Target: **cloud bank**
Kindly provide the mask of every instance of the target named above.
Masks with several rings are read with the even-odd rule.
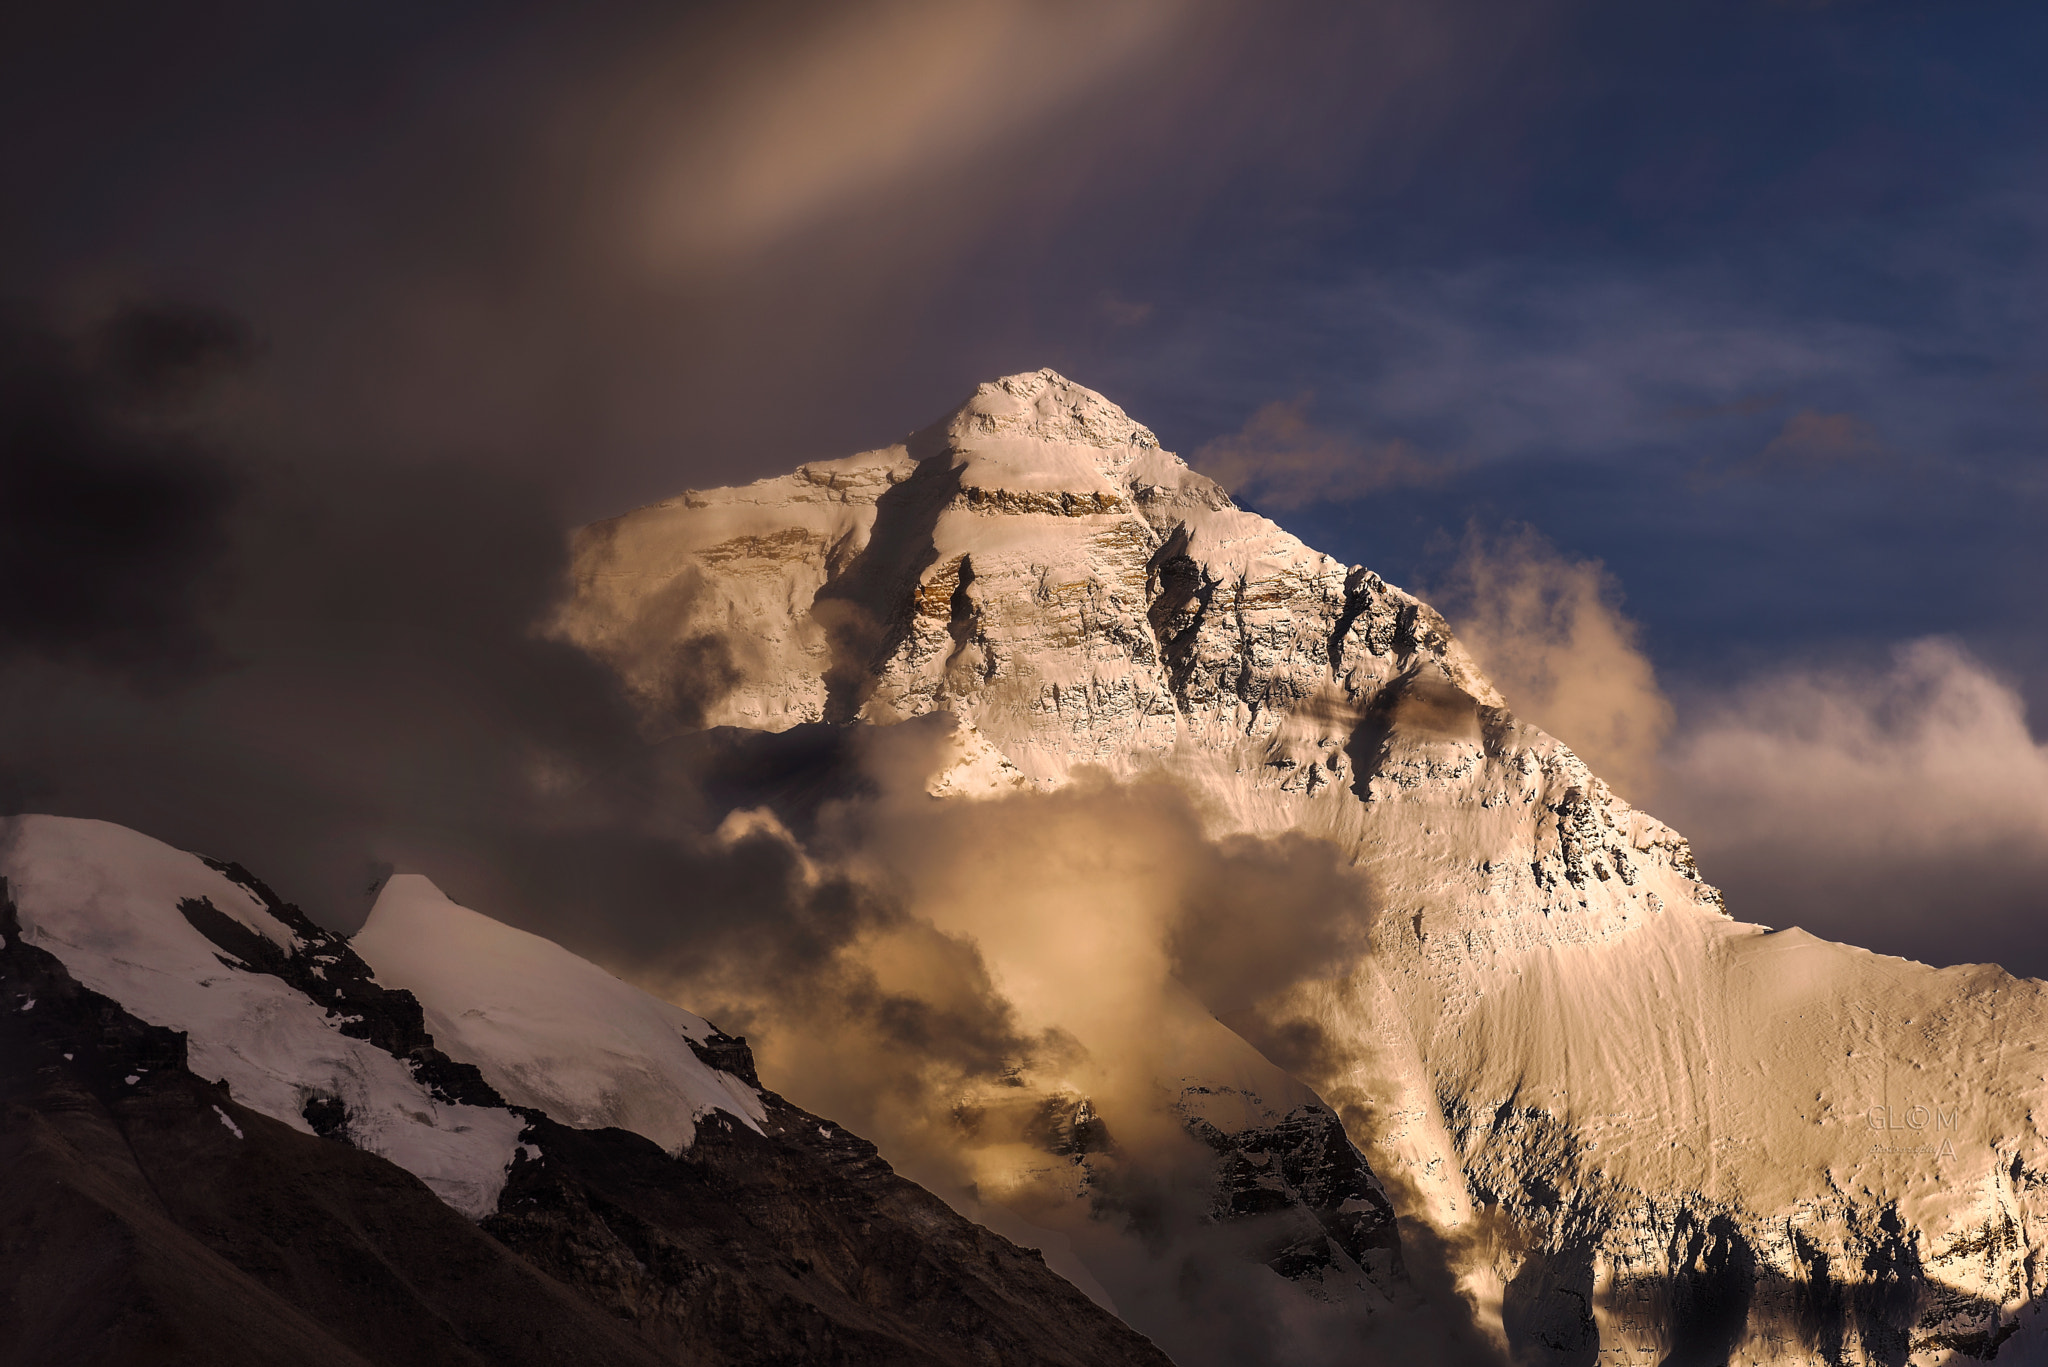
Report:
[[[2048,912],[2048,747],[2035,741],[2016,689],[1951,640],[1925,638],[1899,646],[1885,667],[1807,667],[1768,672],[1703,705],[1669,755],[1668,816],[1694,839],[1705,875],[1725,888],[1736,915],[1776,925],[1801,925],[1831,938],[1937,963],[2000,961],[2017,974],[2048,976],[2048,939],[2040,931]]]
[[[1414,1232],[1415,1303],[1375,1311],[1304,1301],[1266,1268],[1279,1218],[1214,1219],[1214,1153],[1192,1138],[1176,1106],[1187,1061],[1267,1092],[1279,1079],[1228,1033],[1214,1016],[1256,1016],[1258,1006],[1359,957],[1377,904],[1369,881],[1334,844],[1304,836],[1215,838],[1188,794],[1166,779],[1124,783],[1084,773],[1066,788],[932,799],[925,786],[950,760],[951,717],[940,714],[849,734],[843,759],[863,776],[856,793],[824,800],[800,834],[766,808],[734,813],[720,838],[776,845],[813,885],[853,889],[869,911],[811,953],[787,960],[777,940],[738,927],[716,954],[684,941],[636,960],[642,981],[748,1035],[773,1085],[879,1142],[893,1163],[982,1219],[1028,1221],[1012,1237],[1079,1250],[1115,1305],[1190,1366],[1347,1364],[1361,1352],[1434,1351],[1447,1361],[1493,1360],[1426,1231]],[[1093,1129],[1089,1175],[1047,1141],[1082,1115]]]
[[[1954,641],[1928,637],[1902,643],[1882,665],[1785,663],[1715,691],[1696,691],[1678,711],[1665,696],[1611,579],[1598,563],[1567,558],[1528,528],[1489,537],[1473,531],[1436,599],[1514,711],[1563,740],[1626,797],[1655,811],[1692,839],[1705,878],[1722,887],[1737,919],[1804,928],[1829,938],[1942,965],[1991,960],[2031,977],[2048,974],[2048,748],[2034,739],[2019,691]]]

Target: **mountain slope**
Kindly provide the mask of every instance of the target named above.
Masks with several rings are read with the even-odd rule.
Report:
[[[9,818],[0,834],[0,1217],[0,1362],[683,1363],[1162,1364],[1162,1355],[1026,1252],[964,1220],[889,1169],[865,1143],[759,1089],[745,1046],[550,945],[451,905],[428,885],[404,884],[386,923],[422,933],[398,958],[436,948],[434,923],[466,945],[470,958],[432,981],[427,1009],[237,866],[211,864],[102,822]],[[577,1114],[574,1126],[500,1096],[478,1065],[574,1108],[584,1076],[552,1077],[547,1069],[590,1063],[592,1040],[610,1041],[619,1074],[641,1084],[617,1116]],[[474,1062],[442,1052],[424,1022],[461,1019],[510,979],[546,1006],[511,1029],[451,1031],[451,1047],[483,1041]],[[599,1122],[635,1122],[673,1144]],[[578,1004],[615,1013],[592,1022]]]
[[[410,992],[423,1003],[425,1024],[448,1053],[477,1067],[486,1081],[512,1104],[539,1110],[565,1125],[588,1129],[616,1127],[638,1133],[673,1155],[691,1147],[701,1117],[721,1111],[759,1134],[765,1114],[757,1081],[709,1066],[704,1057],[723,1037],[705,1020],[636,989],[554,944],[452,903],[424,876],[399,874],[388,880],[351,948],[374,966],[380,983]]]
[[[211,1364],[646,1363],[669,1362],[600,1311],[484,1235],[463,1214],[403,1168],[356,1147],[322,1139],[237,1101],[228,1086],[191,1070],[186,1034],[145,1022],[75,979],[58,957],[33,943],[11,898],[0,898],[0,1173],[0,1362],[27,1364]],[[10,857],[9,881],[24,868]]]
[[[1989,968],[1933,969],[1730,920],[1681,835],[1625,802],[1558,740],[1517,719],[1432,609],[1370,572],[1314,552],[1160,449],[1154,436],[1101,396],[1045,370],[982,385],[961,409],[902,444],[739,488],[690,493],[579,533],[574,593],[557,625],[665,714],[776,732],[811,723],[886,725],[951,712],[968,790],[1062,786],[1085,764],[1124,778],[1167,775],[1198,795],[1216,834],[1303,832],[1333,841],[1374,879],[1380,902],[1358,953],[1232,1023],[1287,1053],[1418,1218],[1439,1230],[1465,1288],[1512,1351],[1542,1361],[1924,1362],[2048,1353],[2036,1300],[2048,1237],[2044,989]],[[1228,1041],[1187,1035],[1160,1080],[1178,1090],[1228,1069]]]

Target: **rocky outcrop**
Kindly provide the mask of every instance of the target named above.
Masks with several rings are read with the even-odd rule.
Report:
[[[674,1159],[637,1135],[618,1130],[583,1131],[538,1120],[526,1137],[540,1157],[516,1162],[499,1212],[483,1223],[492,1236],[682,1360],[729,1364],[1032,1364],[1165,1363],[1156,1349],[1047,1268],[1042,1257],[963,1219],[929,1193],[896,1175],[871,1144],[770,1094],[763,1134],[729,1121],[704,1125],[687,1155]]]
[[[1302,1104],[1273,1123],[1228,1132],[1197,1114],[1188,1115],[1189,1129],[1218,1155],[1215,1218],[1225,1222],[1275,1215],[1293,1216],[1269,1234],[1269,1268],[1292,1281],[1310,1282],[1325,1295],[1332,1294],[1339,1279],[1392,1292],[1403,1283],[1398,1231],[1392,1203],[1334,1114],[1319,1104]]]

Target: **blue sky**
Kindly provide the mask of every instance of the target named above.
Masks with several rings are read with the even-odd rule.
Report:
[[[1207,235],[1177,278],[1158,278],[1141,341],[1107,365],[1184,450],[1197,447],[1275,395],[1310,393],[1316,422],[1366,442],[1402,437],[1448,470],[1440,482],[1289,515],[1309,541],[1410,577],[1428,578],[1433,550],[1468,519],[1524,521],[1617,572],[1659,665],[1682,676],[1781,652],[1855,648],[1934,630],[1956,633],[2025,680],[2038,709],[2043,701],[2048,475],[2048,144],[2048,85],[2038,78],[2048,18],[2037,6],[1820,5],[1578,8],[1383,180],[1368,152],[1293,225]],[[1778,441],[1798,414],[1833,417],[1836,441]]]

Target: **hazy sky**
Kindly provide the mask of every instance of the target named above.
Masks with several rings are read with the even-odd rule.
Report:
[[[2048,10],[2037,3],[1096,3],[900,0],[845,5],[365,4],[337,8],[241,4],[20,6],[0,23],[0,297],[7,301],[9,565],[63,566],[64,597],[0,611],[11,698],[59,699],[66,722],[15,721],[14,802],[82,803],[147,767],[134,742],[174,710],[194,740],[249,701],[177,701],[188,671],[388,676],[449,651],[448,695],[508,670],[517,651],[449,645],[516,619],[541,584],[488,573],[494,553],[546,545],[553,527],[897,439],[994,375],[1048,364],[1104,392],[1316,546],[1416,587],[1472,585],[1472,546],[1546,543],[1563,585],[1638,623],[1593,636],[1650,664],[1619,673],[1674,707],[1664,800],[1740,913],[1860,938],[1841,885],[1807,867],[1798,902],[1773,901],[1767,872],[1796,859],[1729,809],[1883,797],[1818,840],[1825,869],[1870,868],[1869,831],[1947,829],[1920,816],[1993,793],[1990,898],[1969,951],[2048,972],[2033,870],[2048,868],[2042,721],[2048,714],[2048,81]],[[623,722],[550,709],[560,681],[533,685],[503,713],[611,735]],[[1935,956],[1944,939],[1901,908],[1864,939]],[[375,733],[377,687],[360,679],[319,702]],[[1926,761],[1955,728],[1992,756],[1980,771]],[[1780,767],[1753,786],[1727,777],[1734,753]],[[392,772],[365,760],[345,778],[367,793]],[[441,579],[460,601],[421,606],[416,585]]]

